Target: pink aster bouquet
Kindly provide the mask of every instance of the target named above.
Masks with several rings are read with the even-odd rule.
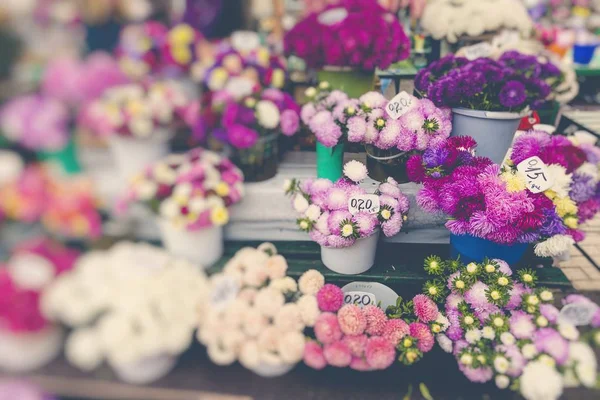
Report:
[[[554,296],[551,290],[535,287],[537,278],[532,270],[521,270],[515,274],[503,260],[492,260],[464,265],[458,260],[442,261],[439,257],[432,256],[425,260],[425,270],[436,279],[427,283],[425,287],[426,294],[444,305],[450,325],[446,332],[437,335],[437,340],[441,348],[455,356],[461,371],[470,381],[482,383],[493,380],[500,389],[510,388],[518,391],[527,399],[558,399],[564,387],[583,386],[594,387],[596,383],[596,357],[592,349],[580,339],[579,331],[570,319],[565,317],[553,304]],[[600,308],[581,295],[566,296],[565,303],[587,302],[592,309],[591,324],[596,327],[600,325]]]
[[[14,98],[5,103],[0,110],[0,132],[8,141],[13,142],[27,149],[37,151],[57,151],[65,147],[69,139],[70,134],[69,130],[70,116],[68,108],[61,102],[51,97],[34,94]]]
[[[344,304],[344,292],[338,287],[331,284],[325,284],[316,295],[318,306],[321,313],[314,324],[314,333],[316,340],[307,342],[304,351],[304,362],[311,368],[322,369],[329,365],[335,367],[349,367],[354,370],[363,371],[381,370],[389,368],[397,359],[406,365],[413,365],[434,347],[434,334],[444,332],[449,324],[445,316],[439,312],[436,304],[425,295],[416,295],[411,302],[404,302],[399,297],[396,306],[389,307],[387,312],[374,305],[368,305],[362,308],[354,304]]]
[[[289,137],[299,132],[300,120],[299,107],[290,95],[277,89],[266,89],[258,92],[250,92],[242,96],[235,97],[226,91],[212,92],[211,108],[203,109],[194,133],[195,137],[199,140],[204,140],[209,133],[218,141],[230,145],[233,149],[232,159],[241,169],[249,182],[266,180],[274,176],[277,171],[278,159],[278,137],[280,132]]]
[[[397,183],[391,178],[379,185],[375,193],[380,205],[379,210],[373,213],[371,209],[362,210],[353,214],[349,210],[349,202],[353,197],[364,196],[369,193],[360,186],[360,182],[367,178],[367,171],[365,165],[357,161],[350,161],[344,167],[344,176],[335,183],[325,179],[286,182],[285,189],[287,194],[291,195],[293,208],[299,215],[297,223],[301,230],[309,233],[312,240],[324,247],[339,248],[344,248],[352,246],[360,239],[369,237],[377,233],[381,229],[385,236],[391,237],[397,234],[401,229],[406,217],[409,206],[408,198],[402,193]]]
[[[169,130],[181,125],[191,126],[195,123],[198,110],[198,105],[187,93],[181,84],[172,80],[130,84],[114,87],[104,92],[103,96],[90,104],[79,116],[78,124],[81,128],[86,129],[99,136],[109,136],[113,135],[143,139],[158,135],[165,135],[165,130]]]
[[[209,358],[218,365],[229,365],[238,361],[245,367],[262,376],[271,377],[282,375],[286,373],[302,360],[306,341],[304,332],[314,326],[320,313],[317,303],[316,294],[324,286],[324,276],[315,270],[306,271],[297,281],[287,275],[288,266],[285,258],[277,253],[276,247],[269,243],[265,243],[256,248],[245,248],[237,252],[225,266],[222,273],[211,276],[209,296],[210,302],[198,313],[200,317],[197,337],[201,343],[207,347]]]
[[[310,14],[297,24],[285,35],[284,44],[286,53],[304,59],[310,68],[320,69],[325,66],[348,67],[372,72],[375,68],[385,69],[393,63],[407,58],[410,50],[410,42],[403,30],[397,18],[378,4],[376,0],[345,0],[337,4],[329,6],[320,12]]]
[[[518,178],[510,171],[503,171],[488,158],[474,156],[476,147],[475,141],[469,137],[451,137],[439,146],[427,150],[421,155],[413,155],[408,162],[408,176],[414,182],[423,183],[423,189],[417,194],[417,202],[425,210],[431,212],[442,212],[450,216],[446,226],[454,236],[469,236],[508,246],[538,242],[565,233],[566,228],[552,201],[543,193],[534,193],[526,189],[524,181]],[[535,252],[544,256],[557,255],[566,249],[564,245],[538,246]],[[518,254],[517,249],[512,248],[513,257]],[[520,246],[521,254],[526,248]]]

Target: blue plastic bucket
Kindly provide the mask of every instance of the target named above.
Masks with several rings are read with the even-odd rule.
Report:
[[[501,164],[512,142],[521,120],[521,115],[513,112],[499,112],[472,110],[460,108],[452,109],[453,119],[453,128],[450,136],[471,136],[477,142],[476,155],[490,158],[495,164]]]
[[[450,234],[451,256],[453,258],[460,256],[461,261],[466,263],[473,262],[482,262],[485,258],[492,259],[502,259],[511,265],[516,263],[521,260],[529,244],[522,244],[506,245],[498,244],[488,240],[482,239],[469,235],[458,235]]]
[[[580,45],[575,44],[573,48],[573,59],[576,64],[584,65],[588,65],[592,61],[595,51],[597,44]]]

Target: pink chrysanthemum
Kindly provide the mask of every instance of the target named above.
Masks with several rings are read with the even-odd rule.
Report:
[[[492,379],[493,375],[492,369],[488,367],[483,367],[477,368],[465,367],[461,365],[461,370],[466,377],[472,382],[480,383],[484,383]]]
[[[374,233],[378,225],[378,221],[377,214],[372,214],[364,212],[360,212],[353,217],[353,221],[357,223],[361,237],[368,237]]]
[[[325,284],[319,291],[316,295],[318,304],[320,310],[324,312],[336,312],[342,307],[344,294],[342,290],[338,286],[331,284]]]
[[[466,302],[474,308],[479,309],[483,309],[489,307],[490,305],[489,301],[487,300],[486,291],[488,288],[488,286],[482,282],[478,281],[465,293],[464,298]]]
[[[329,365],[336,367],[345,367],[349,366],[352,359],[352,356],[349,349],[347,345],[342,342],[338,341],[333,343],[325,345],[323,354]]]
[[[349,335],[343,337],[342,342],[347,345],[353,357],[362,357],[364,354],[366,344],[368,339],[366,335],[362,334],[361,335],[351,336],[347,336]]]
[[[395,346],[396,346],[400,343],[401,339],[409,333],[409,326],[404,320],[398,319],[392,319],[387,321],[384,327],[382,335],[385,339],[389,341]]]
[[[541,315],[545,317],[551,324],[553,324],[557,322],[560,312],[556,307],[551,304],[541,304],[539,308]]]
[[[356,116],[349,119],[347,123],[348,131],[348,141],[355,143],[362,142],[364,138],[367,127],[367,121],[361,116]]]
[[[438,317],[439,311],[437,305],[428,297],[422,294],[418,294],[413,298],[414,312],[418,319],[422,322],[427,323],[433,321]]]
[[[329,236],[322,233],[318,230],[316,229],[312,229],[309,233],[310,238],[315,242],[321,246],[326,247],[330,246],[329,240]]]
[[[533,316],[522,311],[513,311],[509,321],[510,323],[510,332],[518,339],[529,339],[532,335],[536,329],[536,327],[532,320]]]
[[[501,345],[496,347],[496,350],[503,352],[510,362],[510,366],[506,374],[510,376],[516,378],[520,376],[525,365],[526,361],[521,351],[518,346],[514,345],[507,346]]]
[[[435,341],[433,335],[430,330],[428,326],[422,323],[415,322],[409,325],[409,331],[410,335],[418,340],[417,348],[424,353],[429,352],[433,347]]]
[[[368,339],[365,351],[365,358],[369,365],[376,369],[385,369],[391,366],[395,359],[396,354],[395,347],[391,342],[380,336],[375,336]]]
[[[345,190],[340,188],[332,188],[327,195],[327,201],[326,205],[329,210],[347,210],[348,204],[348,198],[347,194]]]
[[[303,359],[305,364],[311,368],[318,370],[325,368],[327,364],[327,361],[324,356],[323,352],[323,348],[317,343],[313,341],[310,341],[305,344]]]
[[[520,283],[515,283],[513,287],[510,292],[510,299],[506,305],[506,309],[511,310],[516,308],[520,306],[522,301],[522,295],[526,293],[530,293],[531,289],[527,288],[527,287]]]
[[[395,213],[390,219],[382,223],[381,225],[384,235],[388,237],[394,236],[399,233],[402,228],[403,224],[403,216],[399,213]]]
[[[360,307],[356,305],[352,304],[346,304],[339,310],[337,315],[339,324],[342,331],[345,335],[360,335],[364,332],[367,325],[367,321]]]
[[[323,313],[318,317],[316,322],[314,328],[315,335],[318,341],[324,344],[328,344],[341,339],[342,333],[336,315],[332,313]]]
[[[366,329],[366,333],[373,336],[382,334],[388,319],[383,310],[378,307],[374,305],[369,305],[364,308],[363,311],[366,318],[367,325]]]
[[[567,340],[563,338],[559,332],[552,328],[543,328],[534,333],[533,341],[538,351],[546,353],[553,357],[558,365],[563,365],[568,360],[569,352],[569,344]]]
[[[363,372],[366,371],[372,371],[373,369],[366,360],[362,357],[352,357],[352,360],[350,364],[350,368],[354,370]]]

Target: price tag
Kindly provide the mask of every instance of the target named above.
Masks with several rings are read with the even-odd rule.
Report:
[[[598,307],[597,305],[589,303],[577,303],[575,304],[569,304],[562,308],[558,317],[559,322],[569,323],[576,326],[582,326],[590,324],[595,313]]]
[[[237,297],[240,287],[237,281],[232,277],[224,275],[213,277],[212,289],[210,299],[212,306],[218,309],[223,309]]]
[[[416,105],[413,101],[414,97],[404,91],[399,93],[391,100],[390,100],[386,106],[386,111],[390,117],[396,120],[409,111]]]
[[[344,302],[352,304],[356,304],[361,307],[366,306],[370,304],[378,306],[384,310],[391,305],[395,305],[398,295],[394,290],[380,283],[374,282],[353,282],[344,286],[342,290],[344,293]]]
[[[525,176],[527,188],[533,193],[540,193],[550,188],[553,184],[553,179],[548,170],[544,162],[536,155],[525,160],[518,164],[517,170]]]
[[[509,30],[504,30],[498,35],[493,38],[492,45],[495,47],[502,48],[516,45],[520,41],[520,36],[517,31]]]
[[[354,304],[362,308],[369,305],[377,305],[377,301],[375,295],[371,293],[364,292],[358,291],[351,291],[349,292],[345,292],[344,299],[344,304]]]
[[[235,31],[231,36],[231,43],[233,48],[241,52],[249,52],[259,47],[260,45],[260,39],[259,35],[255,32],[251,31]]]
[[[348,11],[344,8],[335,8],[328,11],[322,13],[318,16],[318,20],[321,24],[330,26],[340,22],[344,20],[348,15]]]
[[[493,53],[493,48],[491,44],[487,42],[482,42],[477,44],[463,48],[465,56],[469,60],[473,60],[484,57],[488,57]]]
[[[351,214],[354,215],[360,212],[366,212],[372,214],[378,213],[380,210],[380,203],[378,195],[358,195],[356,196],[352,196],[348,201],[348,209]]]

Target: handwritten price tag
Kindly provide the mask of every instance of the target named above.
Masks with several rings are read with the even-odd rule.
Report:
[[[469,60],[473,60],[484,57],[488,57],[493,53],[493,48],[491,44],[487,42],[482,42],[477,44],[463,48],[465,56]]]
[[[378,213],[380,210],[380,203],[378,195],[358,195],[350,198],[348,202],[348,209],[351,214],[354,215],[360,212],[366,212],[372,214]]]
[[[559,322],[569,323],[576,326],[582,326],[590,324],[595,313],[598,307],[594,304],[584,303],[577,303],[575,304],[569,304],[563,307],[558,317]]]
[[[544,162],[536,155],[525,160],[518,164],[517,170],[525,176],[527,188],[533,193],[540,193],[550,188],[553,184],[553,179],[548,170]]]
[[[377,305],[376,296],[372,293],[357,291],[351,291],[345,293],[344,298],[344,304],[354,304],[362,308],[369,305]]]
[[[348,11],[344,8],[335,8],[328,11],[322,13],[318,16],[318,20],[321,24],[330,26],[342,21],[348,16]]]
[[[214,278],[210,299],[212,306],[218,309],[223,309],[231,302],[236,298],[240,288],[238,282],[233,278],[229,276],[222,275]]]
[[[404,91],[398,94],[387,104],[386,109],[387,112],[390,117],[396,120],[409,111],[414,107],[413,96]]]

